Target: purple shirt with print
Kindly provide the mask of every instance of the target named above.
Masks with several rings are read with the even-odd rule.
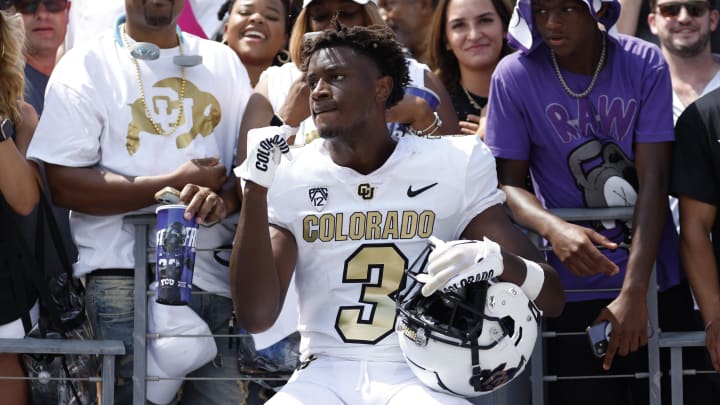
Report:
[[[638,188],[633,144],[673,141],[672,98],[669,70],[657,46],[633,37],[621,35],[617,38],[607,37],[607,61],[588,97],[576,99],[565,92],[553,68],[549,49],[544,43],[528,55],[512,54],[500,61],[493,75],[487,118],[486,142],[496,157],[514,160],[528,160],[537,196],[546,208],[598,208],[635,205]],[[603,276],[577,277],[570,273],[551,252],[547,260],[558,270],[565,289],[591,289],[621,288],[629,253],[624,249],[603,252],[622,269],[615,277]],[[678,238],[668,209],[662,241],[658,251],[657,266],[658,283],[663,290],[676,285],[681,279]],[[583,222],[616,242],[629,241],[631,222]],[[560,70],[573,92],[583,92],[590,84],[590,77]],[[618,293],[568,293],[568,301],[615,297]]]

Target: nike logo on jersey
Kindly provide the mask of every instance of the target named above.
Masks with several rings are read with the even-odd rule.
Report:
[[[412,186],[408,186],[407,192],[407,196],[410,197],[414,197],[424,192],[437,185],[439,183],[435,182],[437,183],[434,183],[418,189],[413,191]]]

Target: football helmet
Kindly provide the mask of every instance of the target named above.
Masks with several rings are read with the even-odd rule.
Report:
[[[517,285],[495,280],[477,282],[451,292],[437,291],[426,298],[419,292],[422,285],[411,268],[407,274],[407,285],[397,297],[398,315],[396,326],[400,347],[409,366],[417,377],[426,385],[434,390],[464,397],[473,397],[487,394],[503,386],[523,371],[532,353],[538,333],[538,328],[542,313]],[[427,255],[421,267],[425,271]]]

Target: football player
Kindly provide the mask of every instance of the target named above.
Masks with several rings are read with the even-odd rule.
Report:
[[[465,399],[431,389],[419,381],[404,360],[396,333],[396,296],[404,284],[409,261],[421,255],[432,235],[435,249],[430,256],[427,273],[422,277],[422,295],[429,296],[438,291],[449,292],[475,282],[497,278],[517,284],[549,317],[560,314],[564,304],[564,294],[556,274],[526,237],[510,222],[503,207],[504,194],[498,190],[494,158],[477,136],[427,138],[407,136],[394,140],[387,131],[385,111],[401,99],[408,76],[403,51],[387,27],[337,27],[322,32],[304,43],[302,66],[311,90],[310,107],[321,138],[303,147],[289,149],[285,140],[293,131],[283,126],[256,129],[249,133],[248,158],[235,172],[243,180],[243,203],[231,257],[231,284],[238,319],[242,327],[254,333],[271,328],[280,311],[293,273],[299,297],[301,367],[268,403],[376,404],[439,403],[468,403]]]

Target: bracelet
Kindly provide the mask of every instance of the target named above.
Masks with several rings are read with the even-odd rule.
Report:
[[[526,267],[526,277],[520,287],[529,299],[534,301],[537,297],[542,289],[545,279],[545,274],[543,269],[538,263],[521,258]]]
[[[427,136],[434,135],[439,129],[442,125],[442,121],[439,116],[437,112],[433,112],[434,118],[432,123],[426,128],[422,130],[418,130],[410,127],[410,132],[417,136]]]

